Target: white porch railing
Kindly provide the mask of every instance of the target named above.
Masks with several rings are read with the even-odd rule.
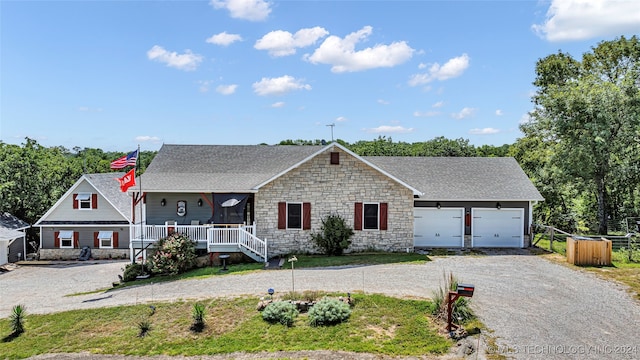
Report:
[[[130,226],[130,238],[132,243],[140,244],[140,247],[166,237],[171,233],[175,232],[185,234],[191,239],[200,244],[205,245],[207,250],[214,253],[216,246],[237,246],[239,250],[258,261],[267,262],[267,246],[266,241],[255,236],[256,229],[255,225],[244,225],[240,224],[226,225],[175,225],[171,224],[159,225],[142,225],[138,224]],[[136,248],[133,244],[131,248]]]

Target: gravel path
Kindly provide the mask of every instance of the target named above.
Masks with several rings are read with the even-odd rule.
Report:
[[[445,273],[451,272],[464,282],[474,284],[476,288],[472,303],[476,313],[497,339],[497,347],[484,349],[489,353],[495,352],[517,359],[640,359],[640,305],[619,285],[603,280],[588,272],[575,270],[537,256],[519,255],[465,256],[434,257],[434,261],[424,264],[403,264],[295,270],[295,291],[309,290],[378,293],[402,297],[430,297],[433,291],[439,287]],[[262,296],[271,286],[278,292],[289,292],[292,287],[291,270],[261,271],[244,275],[231,275],[130,287],[113,291],[76,296],[65,295],[110,287],[127,262],[97,262],[71,266],[24,266],[0,275],[0,317],[7,317],[15,304],[24,304],[30,313],[46,313],[68,310],[181,299],[195,299],[220,296],[249,295]]]

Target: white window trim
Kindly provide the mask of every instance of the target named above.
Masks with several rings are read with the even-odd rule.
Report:
[[[77,210],[91,210],[93,209],[92,198],[92,194],[90,193],[78,193],[76,197],[76,201],[78,202]],[[87,202],[89,206],[87,207],[89,208],[83,208],[82,205],[83,202]]]
[[[363,202],[362,215],[362,230],[365,231],[380,231],[380,202]],[[366,213],[365,209],[366,205],[376,205],[377,207],[376,222],[376,228],[366,228],[365,225],[365,213]]]
[[[60,247],[60,248],[67,249],[73,249],[74,247],[74,232],[72,231],[65,230],[59,232],[58,236]],[[64,240],[70,240],[70,246],[64,246],[63,243]],[[68,237],[68,234],[70,234],[70,237]]]
[[[98,235],[98,240],[100,250],[101,249],[113,249],[113,231],[100,231]],[[107,238],[110,242],[110,246],[103,246],[103,240],[107,240]],[[110,237],[105,235],[109,235],[110,232]]]
[[[302,230],[304,225],[304,206],[303,202],[287,202],[286,205],[286,229],[298,230]],[[289,227],[289,204],[299,204],[300,206],[300,226],[299,228],[295,228]]]

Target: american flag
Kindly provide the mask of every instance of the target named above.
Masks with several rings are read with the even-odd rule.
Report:
[[[122,169],[128,166],[135,166],[138,154],[138,150],[133,151],[127,154],[127,155],[120,158],[111,162],[110,167],[112,169]]]

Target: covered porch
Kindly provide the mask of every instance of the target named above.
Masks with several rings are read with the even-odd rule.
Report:
[[[184,234],[196,242],[196,249],[205,250],[210,253],[219,252],[241,252],[259,262],[266,262],[268,258],[266,240],[260,239],[255,235],[255,225],[231,224],[178,225],[169,221],[162,225],[152,225],[136,224],[130,226],[130,257],[133,262],[141,256],[146,258],[146,249],[153,247],[158,240],[164,238],[173,233],[179,233]]]

